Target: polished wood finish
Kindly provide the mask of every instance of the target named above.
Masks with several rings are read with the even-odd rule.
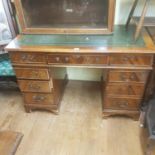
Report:
[[[23,94],[25,102],[28,104],[33,104],[48,105],[55,104],[54,100],[54,96],[53,93],[25,93]]]
[[[109,72],[108,81],[111,82],[132,82],[141,83],[145,83],[147,80],[147,76],[148,78],[149,71],[137,70],[139,71],[131,70],[110,70]]]
[[[109,61],[110,65],[121,65],[132,66],[136,66],[134,67],[139,66],[148,66],[152,65],[152,60],[153,62],[152,57],[152,55],[137,55],[131,54],[133,55],[129,54],[128,55],[126,54],[121,54],[119,55],[112,55],[111,54],[110,59]]]
[[[98,64],[103,65],[105,64],[106,66],[108,63],[108,56],[104,55],[98,55],[82,54],[58,54],[60,55],[56,54],[52,54],[54,55],[48,55],[48,64],[72,64],[87,65],[91,64],[93,65],[97,64],[96,65]]]
[[[131,118],[136,121],[140,120],[139,119],[140,112],[137,110],[126,110],[118,109],[120,110],[116,109],[118,110],[108,109],[103,109],[103,118],[105,119],[111,116],[126,116]]]
[[[19,52],[17,52],[13,54],[10,54],[11,61],[14,63],[30,63],[45,64],[46,62],[46,60],[45,55],[41,54],[30,53],[22,52],[23,53]]]
[[[142,97],[144,91],[144,87],[145,88],[143,84],[128,84],[124,83],[126,84],[118,83],[111,83],[107,84],[106,88],[105,92],[106,90],[106,94],[111,95],[127,96],[131,96]]]
[[[141,100],[139,98],[135,98],[125,97],[127,98],[123,97],[125,98],[118,97],[106,96],[104,100],[103,108],[104,107],[106,109],[121,110],[121,109],[124,110],[139,110],[140,106],[140,104]]]
[[[50,78],[48,71],[48,69],[44,69],[40,68],[41,69],[35,68],[21,68],[15,67],[14,69],[17,77],[19,78],[17,79],[34,79],[45,80],[49,80]]]
[[[23,67],[15,67],[15,70],[18,81],[19,86],[24,98],[25,104],[24,104],[26,112],[30,112],[33,110],[39,109],[48,110],[56,114],[58,114],[61,100],[63,93],[64,87],[66,83],[67,79],[66,70],[65,68],[56,68],[50,69],[46,68],[28,67],[21,68]]]
[[[131,69],[131,71],[129,68],[124,70],[116,69],[110,69],[107,73],[106,84],[103,89],[103,118],[106,118],[111,115],[125,115],[131,117],[135,120],[138,120],[140,112],[141,103],[142,103],[146,85],[148,80],[150,71],[148,70],[135,70]],[[137,63],[140,64],[142,63]]]
[[[33,46],[29,45],[30,43],[26,45],[20,42],[22,37],[22,35],[19,36],[6,47],[10,54],[10,57],[13,63],[13,67],[15,68],[23,69],[23,73],[18,73],[17,77],[18,79],[19,85],[23,94],[30,93],[45,94],[49,96],[50,92],[53,99],[51,104],[46,105],[43,103],[32,103],[32,96],[27,99],[24,105],[27,111],[29,112],[33,109],[44,109],[52,111],[57,113],[59,109],[61,100],[63,93],[65,83],[66,67],[75,67],[98,68],[103,68],[103,80],[101,83],[102,87],[103,111],[103,117],[114,115],[125,115],[138,119],[140,111],[140,107],[144,98],[146,88],[149,78],[150,71],[152,71],[153,66],[153,55],[155,52],[152,46],[153,44],[147,32],[144,30],[143,38],[144,44],[142,47],[137,45],[131,46],[127,45],[119,47],[104,45],[103,47],[97,46],[92,46],[86,42],[86,45],[78,43],[76,44],[70,44],[66,41],[62,46],[58,46],[59,42],[51,45],[43,45],[39,43],[35,42]],[[44,75],[43,78],[38,77],[33,79],[30,72],[35,69],[39,69],[39,72],[44,72],[44,73],[39,73]],[[69,36],[61,36],[60,39],[66,39],[71,40],[76,38]],[[47,77],[47,72],[44,71],[48,71],[49,78],[45,79]],[[127,104],[123,102],[127,100]],[[119,101],[115,103],[114,100]],[[22,60],[23,56],[25,61]],[[43,97],[39,97],[40,100]],[[51,85],[51,80],[52,82],[52,88]],[[66,46],[63,45],[66,43]],[[24,69],[28,69],[27,71]],[[18,72],[22,72],[21,70]]]
[[[78,20],[80,25],[86,17],[86,21],[87,20],[90,18],[88,16],[84,16],[85,14],[83,16],[83,18],[77,18],[76,17],[76,22],[75,19],[66,18],[68,19],[67,26],[66,24],[63,28],[63,24],[56,27],[50,26],[42,27],[28,26],[28,22],[27,24],[25,18],[24,13],[24,9],[22,6],[21,0],[16,0],[14,1],[16,8],[17,14],[19,21],[21,27],[22,33],[27,34],[107,34],[112,33],[113,29],[114,18],[115,10],[115,0],[108,0],[108,13],[107,22],[108,22],[106,26],[103,26],[104,22],[104,20],[103,21],[97,21],[102,24],[102,26],[98,28],[99,27],[95,27],[91,28],[90,25],[86,27],[86,25],[83,29],[83,24],[79,29],[78,22],[76,26],[76,23],[77,22]],[[89,11],[89,16],[90,14],[93,18],[93,20],[98,18],[93,14],[94,8],[89,8],[88,10],[87,1],[86,4],[82,4],[83,6],[81,7],[86,6],[83,8],[79,8],[81,5],[78,4],[78,2],[76,2],[72,1],[71,6],[74,7],[75,4],[75,8],[70,8],[65,10],[72,11],[73,11],[72,14],[76,12],[78,12],[78,17],[81,17],[80,12],[87,10]],[[65,18],[67,16],[66,12],[62,13],[63,8],[61,11],[61,14],[58,14],[58,10],[57,9],[56,14],[58,16],[54,16],[51,14],[48,21],[53,18],[53,20],[56,20],[61,19],[60,21],[62,22]],[[64,6],[59,6],[58,9],[61,7],[66,8],[66,2],[65,1],[61,4]],[[101,13],[102,14],[103,12],[103,17],[100,17],[100,20],[103,19],[104,19],[104,10],[105,11],[104,7]],[[71,21],[73,20],[74,22],[74,26],[71,26],[70,20]],[[42,15],[45,11],[46,10],[43,7],[41,8],[45,10],[42,11]],[[88,23],[92,23],[92,21],[87,21],[87,24]],[[54,11],[55,13],[55,10],[51,8],[50,10]],[[98,9],[94,11],[96,12],[100,9]],[[92,24],[95,25],[96,25],[96,23]],[[54,1],[53,4],[54,2],[56,6],[56,4]],[[66,15],[66,16],[64,15],[65,13]],[[43,20],[45,18],[44,16]],[[83,19],[82,20],[82,21],[79,20]]]
[[[27,80],[18,80],[19,88],[20,86],[21,91],[26,92],[45,92],[49,93],[47,92],[52,92],[53,85],[52,80],[50,81],[41,81]]]

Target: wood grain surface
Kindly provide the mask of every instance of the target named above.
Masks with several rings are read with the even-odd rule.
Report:
[[[101,101],[100,86],[95,84],[84,82],[75,82],[70,81],[66,87],[65,94],[62,100],[62,105],[60,111],[61,115],[53,115],[52,113],[45,111],[36,111],[32,113],[25,113],[23,106],[23,102],[21,94],[18,92],[4,92],[0,91],[0,103],[2,108],[0,108],[0,126],[1,130],[9,129],[24,133],[23,139],[15,155],[84,155],[88,154],[91,155],[143,155],[140,143],[139,130],[139,123],[129,118],[119,117],[110,117],[107,119],[102,119]]]

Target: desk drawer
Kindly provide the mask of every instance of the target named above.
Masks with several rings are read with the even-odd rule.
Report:
[[[22,92],[47,92],[47,93],[52,91],[53,85],[52,86],[52,81],[40,81],[26,80],[18,80],[19,86]]]
[[[109,76],[108,78],[109,82],[136,82],[145,83],[147,79],[149,72],[150,71],[139,71],[135,70],[133,71],[127,71],[123,70],[125,71],[119,70],[110,70],[109,72]]]
[[[48,69],[43,69],[29,68],[15,68],[17,67],[14,68],[17,78],[20,79],[34,79],[45,80],[49,80],[49,76]]]
[[[109,61],[110,65],[118,65],[133,66],[152,66],[152,60],[153,56],[151,55],[137,55],[131,54],[133,55],[129,54],[120,54],[116,55],[111,55]]]
[[[140,104],[141,100],[139,99],[123,98],[114,98],[106,96],[104,100],[103,107],[106,109],[121,110],[139,110],[140,108]]]
[[[15,52],[13,52],[9,54],[12,62],[15,63],[37,63],[41,64],[39,63],[43,64],[46,64],[46,58],[44,54],[35,53],[31,53],[19,52],[21,53]]]
[[[108,64],[108,59],[107,55],[91,55],[87,54],[89,55],[75,54],[72,55],[68,54],[64,54],[60,55],[54,54],[53,55],[49,55],[48,58],[48,63],[51,64],[79,64],[77,65],[84,64]]]
[[[122,96],[120,95],[127,96],[134,96],[141,97],[143,95],[144,89],[144,84],[130,84],[114,83],[109,83],[106,87],[105,93],[108,95],[117,95]]]
[[[51,93],[24,93],[23,96],[24,94],[24,99],[27,105],[28,104],[33,104],[46,105],[50,105],[54,104],[54,95]]]

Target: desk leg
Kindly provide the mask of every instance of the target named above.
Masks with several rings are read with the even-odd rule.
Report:
[[[31,113],[32,111],[31,107],[25,106],[25,110],[27,113]]]

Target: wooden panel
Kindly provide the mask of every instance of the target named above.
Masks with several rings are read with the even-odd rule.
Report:
[[[152,64],[152,57],[153,59],[152,55],[135,55],[131,54],[133,55],[127,54],[120,54],[118,55],[111,55],[109,61],[110,65],[120,65],[135,66],[151,66]]]
[[[14,68],[17,78],[20,79],[36,79],[45,80],[49,80],[49,76],[48,69],[44,69],[30,68],[15,68],[17,67]]]
[[[45,105],[49,105],[54,104],[54,97],[52,93],[46,93],[48,94],[44,93],[24,93],[24,95],[23,93],[26,104],[36,104]]]
[[[12,62],[15,63],[38,63],[41,64],[39,63],[46,64],[46,60],[45,55],[41,54],[29,53],[22,52],[22,53],[15,52],[17,53],[10,53],[10,57]]]
[[[20,86],[21,91],[26,92],[51,92],[53,87],[52,82],[53,81],[40,81],[26,80],[18,80],[19,88]]]
[[[143,95],[144,87],[144,85],[142,84],[124,84],[120,83],[122,84],[118,83],[110,83],[106,86],[106,90],[105,90],[107,95],[120,95],[118,96],[124,95],[128,95],[126,96],[131,95],[137,96],[139,97]]]
[[[15,0],[15,4],[19,21],[21,28],[22,33],[33,34],[88,34],[104,34],[111,33],[113,29],[113,25],[115,8],[115,0],[103,0],[105,1],[97,0],[92,0],[91,3],[83,1],[64,1],[66,0],[60,1],[52,1],[51,3],[51,0],[43,2],[42,0],[36,1],[31,2],[27,1],[22,4],[21,5],[21,0]],[[35,12],[32,11],[31,12],[32,8],[35,9]],[[37,13],[37,17],[35,13],[36,11]],[[44,3],[44,7],[42,7],[43,5]],[[22,5],[25,4],[27,5]],[[95,11],[95,16],[94,14]],[[30,21],[32,22],[27,22]]]
[[[85,56],[85,63],[92,64],[108,64],[108,57],[105,55],[96,55],[94,56]]]
[[[65,54],[57,55],[59,54],[55,54],[53,55],[49,55],[48,58],[48,63],[51,64],[80,64],[78,65],[83,64],[108,64],[108,59],[107,55],[88,55],[90,54],[84,55],[76,54],[70,55]]]
[[[147,71],[134,71],[136,70],[132,71],[130,71],[122,70],[124,71],[120,70],[111,70],[110,69],[109,74],[108,80],[111,82],[140,82],[145,83],[147,79],[148,75],[149,72]]]
[[[48,63],[51,64],[71,64],[75,63],[75,60],[73,56],[71,55],[67,55],[61,54],[59,55],[55,54],[53,55],[49,55],[48,58]],[[83,58],[82,57],[79,61],[79,63],[83,62]]]
[[[123,110],[139,110],[140,106],[140,101],[142,100],[138,99],[124,98],[114,98],[106,96],[103,103],[104,108],[118,110],[116,109]]]

